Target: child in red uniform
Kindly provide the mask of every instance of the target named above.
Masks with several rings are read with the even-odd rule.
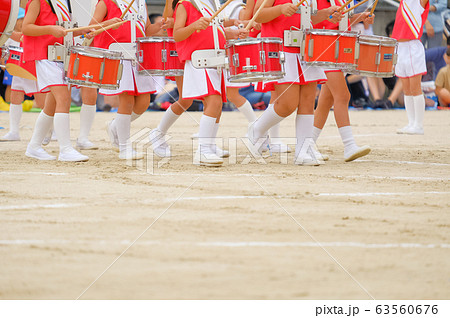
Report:
[[[310,153],[309,149],[314,149],[313,145],[307,146],[313,135],[312,133],[314,117],[314,104],[317,82],[325,82],[326,76],[320,68],[314,67],[308,67],[301,62],[300,47],[284,46],[286,61],[285,67],[286,75],[275,83],[275,92],[278,97],[273,108],[268,108],[258,120],[249,128],[248,136],[252,144],[256,144],[260,138],[266,139],[268,130],[273,127],[297,109],[296,126],[296,135],[297,139],[295,159],[295,163],[301,165],[319,165],[318,155]],[[265,37],[274,37],[283,38],[285,30],[289,30],[292,26],[300,28],[301,17],[297,12],[298,8],[289,0],[268,0],[255,21],[262,23],[261,35]],[[337,12],[338,7],[334,6],[320,11],[311,17],[313,24],[327,19],[331,14],[333,22],[338,22],[341,18],[341,14]],[[262,151],[266,144],[265,140],[258,151]],[[261,6],[262,1],[257,1],[256,10]]]
[[[328,80],[326,84],[322,85],[317,107],[314,113],[313,139],[316,142],[324,126],[330,110],[333,106],[335,120],[338,127],[341,138],[344,144],[344,161],[349,162],[368,154],[371,150],[369,146],[358,147],[354,139],[351,128],[348,110],[348,106],[350,99],[350,93],[348,89],[344,74],[341,70],[331,69],[324,69]],[[369,12],[354,14],[351,18],[344,17],[347,20],[346,27],[348,31],[351,25],[362,21],[373,24],[374,15],[370,16]],[[314,25],[314,29],[325,29],[338,30],[340,25],[325,21]],[[318,10],[332,6],[328,0],[317,0]],[[338,5],[343,5],[346,0],[336,0]],[[328,157],[323,155],[325,161]]]
[[[41,92],[50,92],[46,97],[45,105],[36,122],[32,137],[26,151],[26,156],[42,160],[55,160],[56,158],[45,151],[41,146],[43,140],[54,122],[54,129],[59,143],[60,149],[58,160],[63,161],[87,161],[89,158],[75,150],[71,145],[70,136],[70,126],[69,111],[71,99],[69,91],[64,76],[64,66],[62,62],[48,61],[48,46],[56,43],[63,44],[63,38],[67,32],[62,26],[55,25],[58,20],[57,15],[53,12],[52,8],[46,0],[29,0],[27,4],[27,13],[23,23],[24,45],[27,48],[24,53],[24,61],[36,61],[36,68],[38,87]],[[59,1],[61,6],[66,6],[63,11],[68,12],[67,8],[70,7],[66,1]],[[65,18],[70,21],[70,14],[66,14]],[[82,34],[79,32],[74,32],[74,36]]]
[[[425,109],[425,99],[421,87],[421,83],[422,75],[427,73],[424,47],[420,40],[429,10],[429,4],[428,0],[401,0],[400,5],[397,11],[392,37],[399,41],[398,50],[398,59],[395,71],[396,76],[400,78],[403,84],[405,109],[406,109],[408,120],[408,125],[398,130],[397,133],[402,134],[424,134],[423,121]]]
[[[191,55],[195,50],[210,49],[214,49],[213,32],[213,28],[210,24],[211,20],[209,17],[204,17],[194,6],[190,1],[174,1],[175,10],[174,38],[177,43],[177,49],[180,60],[185,62],[184,75],[185,80],[183,84],[182,93],[185,99],[203,99],[204,103],[204,113],[200,121],[199,134],[199,147],[194,158],[194,164],[212,166],[221,166],[224,160],[217,153],[217,148],[214,139],[217,134],[222,107],[222,103],[226,101],[224,80],[223,73],[218,71],[214,68],[196,69],[192,64],[191,59]],[[225,43],[226,31],[222,26],[218,27],[219,46],[223,50]],[[236,37],[236,35],[244,37],[249,33],[244,29],[237,30],[227,30],[229,37]],[[199,1],[204,5],[209,16],[212,16],[211,6],[204,2]]]

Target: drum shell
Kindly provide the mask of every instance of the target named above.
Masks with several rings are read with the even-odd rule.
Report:
[[[354,73],[367,76],[384,77],[390,77],[394,76],[395,71],[394,71],[396,59],[397,42],[393,39],[379,36],[374,36],[366,35],[360,37],[358,41],[359,45],[359,58],[357,62],[357,67]]]

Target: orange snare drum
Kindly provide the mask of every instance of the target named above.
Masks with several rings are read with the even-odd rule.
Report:
[[[302,51],[302,56],[307,65],[323,67],[344,70],[356,69],[356,53],[358,33],[354,32],[344,32],[336,30],[318,29],[305,29],[304,45]]]
[[[14,29],[17,20],[19,8],[19,1],[15,0],[0,0],[0,47],[4,44],[11,35]]]
[[[359,74],[366,76],[379,77],[390,77],[394,76],[394,71],[397,60],[397,41],[394,39],[380,36],[366,35],[360,35],[358,42],[359,44],[359,57],[357,61],[357,67],[355,71],[350,71],[350,73]]]
[[[21,47],[9,46],[9,58],[6,63],[6,69],[11,75],[27,79],[36,81],[37,80],[36,76],[36,72],[35,61],[29,61],[27,62],[23,61],[23,48]]]
[[[122,66],[121,61],[122,57],[122,53],[99,48],[80,46],[74,46],[69,49],[70,57],[68,71],[66,76],[69,83],[81,86],[110,89],[117,89],[119,86],[119,82],[122,76]]]

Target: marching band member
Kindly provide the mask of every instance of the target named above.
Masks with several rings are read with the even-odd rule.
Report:
[[[130,129],[131,123],[147,110],[150,102],[150,94],[156,91],[152,80],[146,76],[140,75],[135,66],[131,60],[123,60],[123,73],[119,88],[115,90],[100,89],[99,93],[105,95],[119,95],[119,109],[116,118],[106,126],[113,146],[119,149],[119,159],[142,159],[143,155],[131,149],[127,146],[130,135]],[[91,24],[95,24],[104,21],[120,20],[121,15],[126,8],[128,3],[123,0],[100,0],[96,6]],[[131,23],[127,22],[116,29],[112,29],[105,31],[96,37],[94,41],[94,46],[105,49],[109,48],[112,43],[131,43],[132,36]],[[144,0],[136,0],[130,8],[130,13],[137,16],[136,27],[136,37],[140,37],[149,36],[158,31],[162,26],[150,23],[147,12],[146,4]]]
[[[257,151],[262,152],[267,145],[267,133],[270,128],[279,123],[297,109],[296,124],[296,133],[297,139],[295,159],[295,164],[302,165],[320,165],[319,161],[305,149],[310,149],[314,145],[308,146],[309,142],[313,135],[314,107],[315,92],[318,83],[326,82],[326,76],[320,68],[312,67],[306,67],[301,60],[300,48],[284,45],[286,60],[286,75],[274,83],[275,92],[278,97],[273,108],[266,109],[259,119],[249,127],[248,136],[251,143],[255,145],[262,137],[264,141]],[[293,4],[291,0],[268,0],[255,21],[262,23],[261,36],[284,38],[284,30],[289,30],[293,27],[301,28],[301,18],[297,6]],[[319,11],[310,18],[314,24],[326,19],[331,16],[334,23],[341,20],[341,14],[337,12],[338,7],[333,6]],[[258,1],[255,8],[260,8],[262,1]]]
[[[214,49],[214,27],[210,25],[214,7],[209,3],[198,1],[203,7],[198,9],[189,1],[181,1],[175,0],[173,4],[175,12],[174,39],[177,43],[177,49],[180,60],[185,62],[184,77],[190,81],[184,81],[182,88],[184,99],[203,99],[204,103],[204,112],[200,121],[199,134],[199,146],[194,158],[194,164],[210,166],[220,166],[223,162],[222,156],[217,154],[217,147],[214,140],[217,134],[222,107],[222,103],[226,101],[223,73],[214,68],[196,69],[193,65],[191,59],[191,54],[197,50]],[[228,35],[229,38],[244,37],[248,35],[248,31],[244,29],[234,30],[226,29],[222,26],[218,26],[217,29],[219,49],[223,49],[225,45],[225,39]],[[199,9],[203,10],[206,16],[203,16]]]
[[[425,99],[421,87],[421,81],[422,75],[427,73],[424,47],[420,40],[429,10],[429,0],[401,0],[400,5],[397,11],[392,37],[398,40],[398,59],[394,74],[401,79],[403,86],[405,107],[408,119],[408,125],[398,130],[397,133],[402,134],[424,134],[423,123],[425,108]]]
[[[32,137],[27,147],[26,156],[40,160],[55,160],[56,158],[45,151],[41,145],[44,138],[54,122],[54,129],[59,143],[60,149],[58,160],[63,161],[88,161],[88,157],[78,152],[72,147],[70,139],[70,123],[69,112],[71,99],[65,78],[63,62],[49,61],[48,56],[48,46],[56,44],[64,45],[63,37],[68,33],[62,26],[56,25],[58,18],[55,10],[60,10],[59,14],[63,15],[65,21],[71,21],[70,3],[65,0],[58,0],[58,5],[52,5],[52,0],[29,0],[27,4],[27,13],[23,23],[24,45],[27,48],[24,53],[24,61],[36,61],[37,84],[40,92],[48,92],[44,108],[37,119]],[[86,32],[78,31],[73,35],[79,35]]]
[[[357,147],[351,128],[348,110],[350,95],[345,79],[345,75],[341,70],[333,69],[324,69],[326,75],[328,80],[321,88],[317,107],[314,113],[313,139],[316,142],[326,122],[330,109],[334,106],[334,115],[344,147],[344,159],[347,163],[368,154],[371,150],[369,146]],[[343,20],[340,24],[344,23],[345,30],[349,30],[352,25],[363,21],[367,24],[373,24],[374,15],[370,16],[370,12],[365,12],[356,14],[349,18],[347,13],[344,14]],[[340,25],[325,20],[314,25],[314,29],[325,29],[338,30]],[[331,3],[326,0],[317,0],[318,10],[330,7]],[[340,6],[344,4],[346,0],[336,0],[336,4]],[[323,155],[324,160],[328,160],[328,156]],[[335,1],[331,0],[334,4]]]

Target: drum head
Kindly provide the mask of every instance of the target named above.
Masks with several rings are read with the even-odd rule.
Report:
[[[6,69],[12,76],[16,76],[27,79],[37,81],[37,79],[33,74],[16,64],[15,64],[10,63],[6,64]]]
[[[141,37],[136,40],[136,42],[141,43],[156,43],[167,42],[171,42],[175,43],[174,39],[171,37]]]
[[[69,50],[70,53],[75,53],[84,56],[92,57],[97,58],[120,59],[122,58],[122,53],[105,49],[93,47],[81,46],[72,46]]]
[[[11,35],[16,23],[18,15],[19,9],[19,1],[15,0],[0,0],[0,47],[4,44]]]
[[[372,35],[360,35],[359,39],[359,43],[363,44],[372,45],[380,45],[380,44],[384,46],[392,46],[392,47],[397,45],[397,41],[394,39],[387,37]]]

